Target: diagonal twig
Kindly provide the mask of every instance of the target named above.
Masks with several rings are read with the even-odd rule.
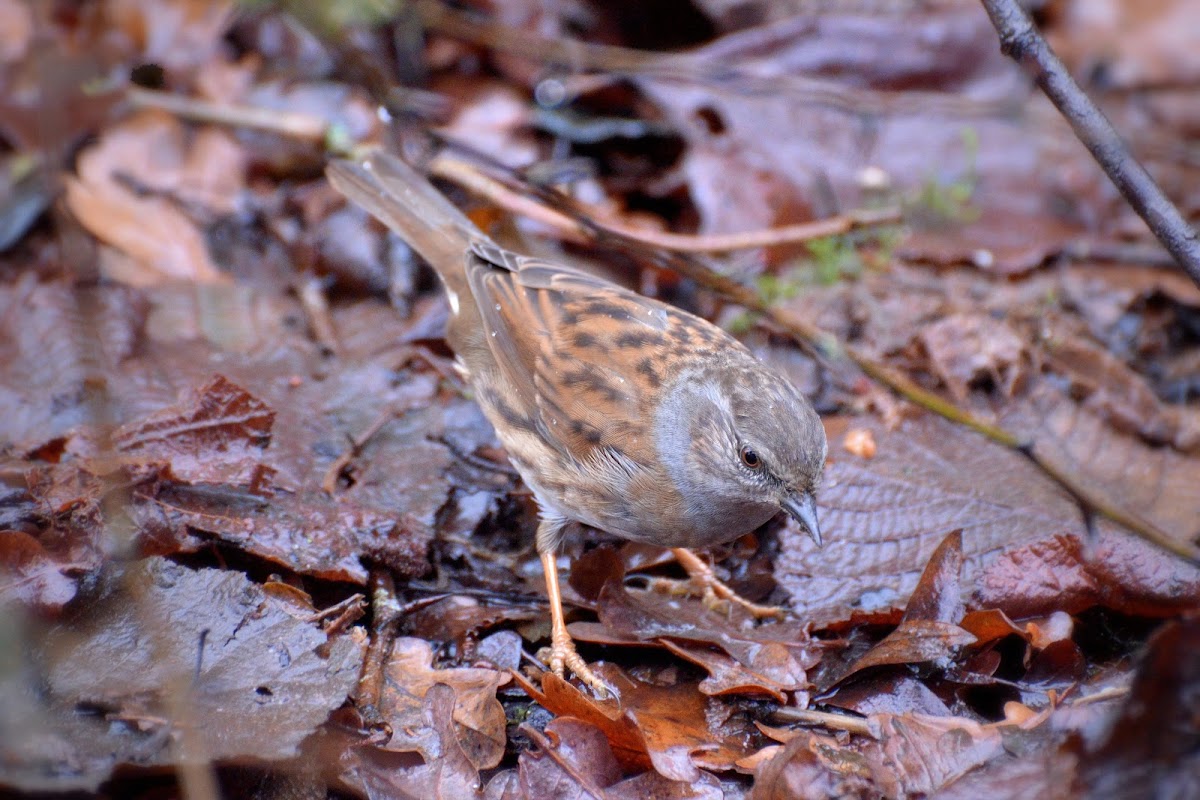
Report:
[[[1194,282],[1200,287],[1200,238],[1141,164],[1135,159],[1110,122],[1078,85],[1034,25],[1028,14],[1013,0],[980,0],[999,35],[1002,52],[1032,71],[1038,85],[1064,116],[1080,139],[1129,203]]]

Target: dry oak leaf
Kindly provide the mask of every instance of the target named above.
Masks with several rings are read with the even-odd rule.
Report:
[[[446,732],[451,732],[457,744],[477,770],[493,768],[500,763],[507,741],[505,711],[496,696],[497,689],[511,681],[510,673],[491,669],[471,667],[436,669],[432,666],[433,651],[428,641],[411,637],[400,637],[394,642],[392,654],[386,666],[384,687],[380,702],[380,712],[393,728],[393,737],[382,749],[420,752],[428,761],[436,756]],[[431,688],[442,683],[452,689],[451,727],[440,723],[431,729],[425,722],[426,696]]]
[[[748,728],[731,724],[720,700],[702,695],[694,683],[660,686],[645,683],[629,676],[613,665],[600,663],[595,668],[599,676],[618,691],[619,700],[592,698],[551,673],[543,674],[541,691],[521,676],[516,676],[518,684],[538,703],[558,716],[576,717],[595,726],[604,732],[618,761],[628,769],[641,770],[652,768],[661,775],[674,781],[694,782],[701,779],[704,769],[727,770],[750,753]]]
[[[429,733],[424,758],[418,758],[415,754],[390,752],[371,747],[348,747],[342,756],[342,764],[349,782],[359,784],[360,794],[372,799],[403,800],[469,800],[477,797],[480,786],[479,775],[471,755],[471,748],[460,739],[461,729],[454,719],[455,690],[446,684],[436,683],[429,687],[420,704],[419,726]]]
[[[705,772],[694,782],[673,781],[651,771],[626,778],[603,732],[593,725],[578,719],[565,717],[552,720],[546,725],[544,735],[527,726],[524,730],[539,748],[521,753],[517,775],[517,787],[524,798],[553,798],[557,800],[641,800],[648,797],[657,800],[720,800],[725,796],[716,777]]]

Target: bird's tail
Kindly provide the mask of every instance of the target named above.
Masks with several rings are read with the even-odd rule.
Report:
[[[488,237],[425,178],[399,159],[378,151],[360,162],[336,159],[327,166],[326,175],[335,189],[366,210],[398,234],[437,271],[451,292],[461,295],[468,295],[465,272],[465,260],[473,241],[489,242]]]

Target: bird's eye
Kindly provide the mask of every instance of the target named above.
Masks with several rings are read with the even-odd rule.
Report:
[[[740,451],[740,457],[743,464],[750,469],[758,469],[762,463],[761,459],[755,451],[748,446],[743,446]]]

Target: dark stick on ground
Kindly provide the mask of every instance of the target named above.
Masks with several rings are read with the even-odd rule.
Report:
[[[1200,240],[1195,229],[1190,226],[1139,162],[1134,158],[1109,121],[1076,83],[1016,0],[981,0],[999,35],[1002,52],[1032,71],[1038,84],[1071,125],[1075,132],[1136,212],[1144,219],[1154,234],[1174,257],[1196,284],[1200,286]]]

